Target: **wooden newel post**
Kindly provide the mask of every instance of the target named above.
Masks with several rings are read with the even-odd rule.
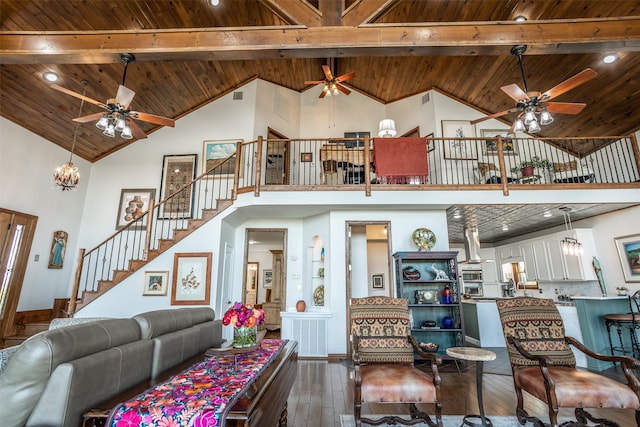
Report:
[[[154,199],[151,197],[148,203],[147,220],[146,228],[145,245],[143,252],[143,261],[147,261],[150,248],[152,231],[153,230],[153,226],[152,222],[153,218],[153,211],[155,206]]]
[[[504,157],[504,153],[503,140],[501,136],[497,134],[497,140],[496,144],[497,146],[499,166],[503,191],[504,196],[509,195],[509,192],[507,182],[507,174],[505,161]]]
[[[79,251],[76,269],[74,276],[73,287],[71,295],[69,301],[69,307],[67,315],[69,317],[73,317],[76,309],[77,302],[80,285],[80,280],[83,266],[83,262],[85,254],[85,249],[81,248]]]
[[[632,148],[637,170],[640,171],[640,149],[638,146],[638,141],[635,135],[635,133],[633,133],[629,135],[629,137],[631,142]]]
[[[257,144],[256,157],[254,160],[254,163],[256,167],[255,170],[254,194],[256,197],[260,195],[260,185],[262,170],[261,172],[262,163],[261,158],[262,160],[263,146],[263,136],[258,136]]]

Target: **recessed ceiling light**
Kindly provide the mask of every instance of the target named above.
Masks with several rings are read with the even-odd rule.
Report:
[[[209,3],[213,6],[218,6],[219,4],[219,0],[209,0]]]
[[[455,209],[453,216],[454,219],[459,219],[461,218],[461,214],[460,211],[456,210]]]
[[[608,53],[602,57],[602,61],[606,64],[610,64],[618,60],[619,58],[617,54],[613,53]]]
[[[547,218],[552,216],[552,214],[549,210],[545,210],[543,216],[543,217]]]
[[[505,223],[503,223],[502,228],[503,231],[508,231],[509,229],[508,225]]]
[[[53,82],[57,81],[59,77],[56,73],[48,71],[42,74],[43,78],[47,80],[48,81]]]
[[[518,22],[527,21],[527,18],[525,16],[521,15],[517,16],[514,20]]]

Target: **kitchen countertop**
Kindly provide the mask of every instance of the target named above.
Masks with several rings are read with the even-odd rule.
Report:
[[[509,299],[507,298],[481,298],[475,299],[471,298],[473,299],[463,299],[462,302],[465,303],[475,304],[482,303],[494,303],[496,300],[501,299]],[[554,301],[557,306],[560,306],[571,307],[575,306],[575,303],[571,301]],[[592,299],[595,297],[589,297]]]
[[[599,297],[579,296],[575,296],[571,297],[574,299],[593,300],[611,300],[622,299],[626,299],[629,297],[626,295],[620,296],[616,295],[616,296]]]

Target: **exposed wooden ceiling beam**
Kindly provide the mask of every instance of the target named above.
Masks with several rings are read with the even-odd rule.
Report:
[[[512,21],[422,25],[402,24],[367,25],[362,27],[260,27],[131,31],[43,32],[0,32],[0,64],[52,63],[121,63],[119,52],[129,52],[135,54],[138,61],[203,60],[233,60],[271,58],[315,58],[371,56],[467,56],[508,54],[511,46],[517,44],[529,44],[528,55],[600,52],[604,50],[640,51],[640,16],[611,19],[560,20],[517,23]]]
[[[293,0],[261,0],[259,1],[272,11],[272,12],[293,24],[303,25],[309,27],[317,27],[322,25],[322,17],[321,12],[305,1]]]
[[[355,3],[343,13],[342,22],[343,26],[358,26],[369,22],[383,11],[387,10],[398,2],[400,0],[368,0],[364,1],[362,0]]]

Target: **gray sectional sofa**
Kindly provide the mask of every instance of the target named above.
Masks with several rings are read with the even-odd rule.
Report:
[[[106,319],[59,328],[40,333],[28,339],[15,350],[0,377],[0,422],[3,427],[38,426],[43,427],[74,427],[82,425],[82,415],[99,403],[112,398],[135,385],[145,381],[150,381],[162,372],[192,357],[205,352],[209,347],[219,347],[222,343],[222,326],[220,320],[215,320],[215,311],[208,307],[197,307],[154,311],[140,314],[128,319]]]

